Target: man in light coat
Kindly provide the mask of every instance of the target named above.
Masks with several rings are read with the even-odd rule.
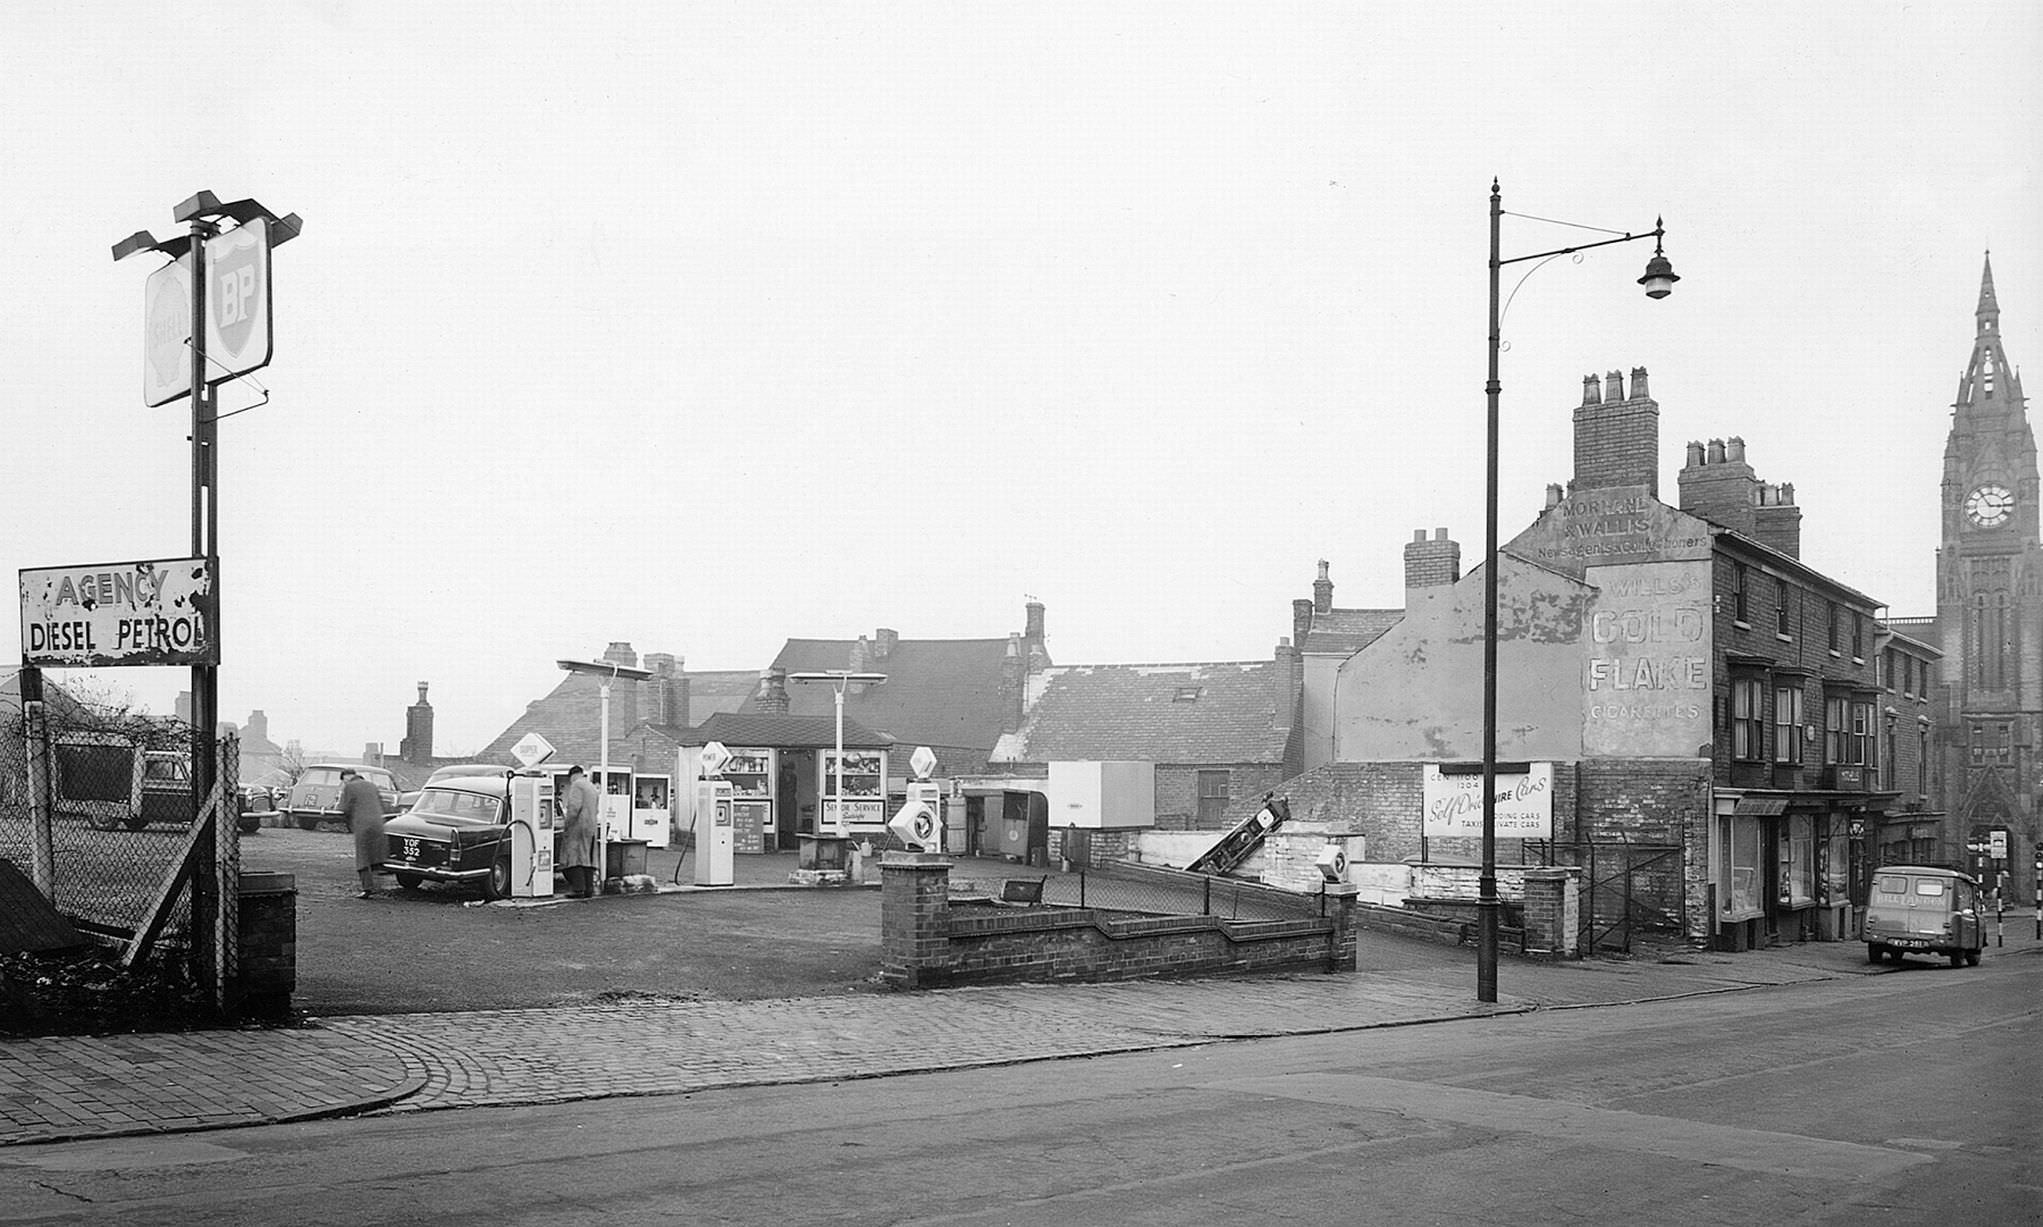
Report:
[[[561,801],[563,825],[557,864],[567,878],[570,897],[587,898],[593,895],[593,879],[596,866],[597,844],[600,831],[601,797],[579,764],[570,767]]]
[[[352,832],[361,898],[371,898],[376,892],[376,877],[379,867],[386,857],[385,820],[381,795],[370,781],[351,768],[343,768],[340,774],[343,784],[338,803],[341,818]]]

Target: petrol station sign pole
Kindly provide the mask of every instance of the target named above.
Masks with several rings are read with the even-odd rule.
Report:
[[[211,191],[199,191],[173,209],[174,220],[189,225],[188,235],[162,241],[141,230],[112,246],[115,261],[145,251],[159,252],[183,267],[189,282],[189,311],[179,313],[174,277],[153,277],[145,293],[144,364],[145,404],[163,404],[187,394],[191,401],[191,555],[204,560],[217,585],[219,491],[217,385],[268,364],[273,340],[269,270],[271,249],[299,234],[303,222],[295,213],[279,218],[252,198],[223,204]],[[215,777],[214,746],[218,725],[217,662],[192,666],[195,793],[202,798],[211,792]],[[178,347],[189,348],[188,388],[179,394],[165,377],[183,363]]]
[[[191,552],[213,580],[217,621],[219,595],[217,385],[268,364],[272,339],[268,258],[273,247],[299,234],[303,222],[295,213],[279,219],[253,198],[223,204],[211,191],[199,191],[173,209],[174,220],[188,225],[188,235],[158,242],[148,231],[139,231],[112,246],[114,261],[148,250],[187,264],[190,309],[179,321],[174,277],[152,277],[145,289],[144,358],[145,405],[168,403],[180,394],[165,388],[164,348],[177,346],[180,322],[189,351],[188,394],[191,401]],[[207,862],[218,866],[224,805],[218,791],[218,626],[215,622],[214,655],[191,666],[193,755],[190,769],[195,799],[215,801],[211,824],[199,837]],[[193,931],[204,932],[225,916],[218,895],[225,887],[212,875],[194,880]],[[171,372],[180,364],[172,348]]]

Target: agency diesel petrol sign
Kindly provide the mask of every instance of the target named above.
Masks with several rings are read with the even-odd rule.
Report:
[[[213,570],[203,557],[21,570],[19,576],[23,664],[37,667],[218,666],[218,596]]]

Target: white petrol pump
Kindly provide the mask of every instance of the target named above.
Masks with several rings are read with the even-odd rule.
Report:
[[[553,893],[554,872],[555,792],[554,781],[549,775],[513,775],[511,782],[511,892],[514,897],[550,897]]]
[[[698,760],[702,776],[695,783],[693,805],[696,862],[694,881],[697,886],[728,886],[734,884],[734,785],[720,776],[731,755],[718,741],[702,747]]]
[[[909,762],[918,778],[907,785],[905,803],[889,822],[890,828],[912,847],[924,852],[943,852],[943,786],[930,780],[928,776],[937,764],[936,756],[927,746],[917,748]]]

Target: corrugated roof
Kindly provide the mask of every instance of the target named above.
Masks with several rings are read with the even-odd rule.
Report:
[[[922,640],[898,639],[887,656],[871,659],[862,668],[887,675],[887,682],[846,691],[845,713],[868,728],[885,731],[902,743],[991,749],[1005,727],[1006,701],[1019,702],[1018,695],[1004,700],[1000,684],[1009,639]],[[789,639],[773,663],[789,672],[840,670],[850,667],[855,640]],[[833,685],[789,683],[787,689],[791,714],[835,715]],[[756,695],[738,710],[749,713],[757,710]]]
[[[1171,664],[1063,666],[1046,670],[1017,740],[1020,750],[1013,761],[1094,760],[1142,760],[1171,764],[1282,763],[1289,731],[1275,728],[1276,684],[1274,661]]]

